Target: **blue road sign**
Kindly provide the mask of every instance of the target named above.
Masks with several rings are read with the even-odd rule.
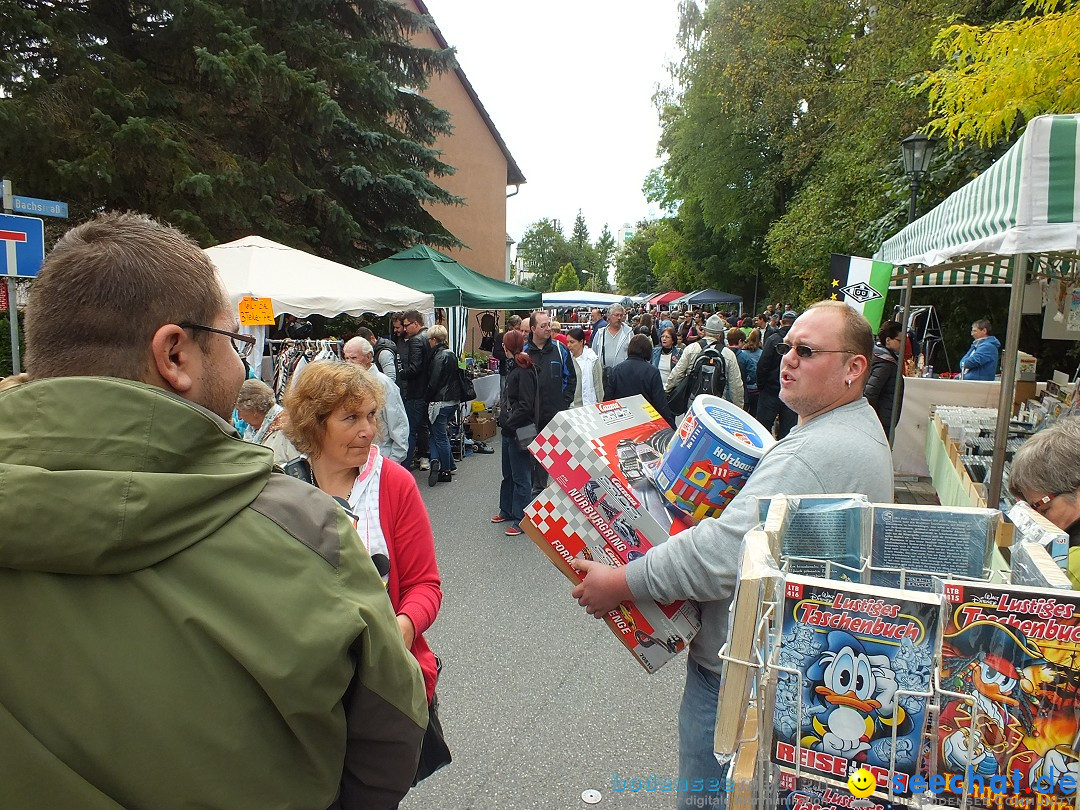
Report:
[[[15,213],[39,216],[45,216],[68,219],[68,203],[20,196],[12,196],[12,207]]]
[[[11,215],[0,215],[0,267],[4,268],[3,275],[26,277],[36,277],[44,260],[44,233],[43,220],[31,217]]]

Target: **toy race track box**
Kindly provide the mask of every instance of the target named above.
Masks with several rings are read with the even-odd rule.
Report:
[[[628,555],[639,553],[620,542],[609,542],[568,494],[552,483],[526,509],[522,528],[551,561],[575,585],[583,578],[569,563],[574,558],[583,558],[614,566],[624,565]],[[623,603],[605,617],[605,621],[615,635],[647,671],[654,672],[674,657],[687,645],[701,627],[697,607],[689,602],[677,602],[666,606],[644,600],[634,603]]]
[[[670,506],[653,481],[674,431],[642,395],[637,396],[581,407],[556,414],[530,447],[530,451],[549,473],[552,479],[587,516],[595,528],[626,562],[687,526],[679,512]]]

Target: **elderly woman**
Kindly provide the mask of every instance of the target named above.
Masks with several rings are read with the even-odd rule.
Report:
[[[598,356],[587,344],[584,332],[581,328],[570,328],[567,334],[567,347],[574,361],[576,374],[576,386],[573,407],[596,404],[605,400],[602,368]]]
[[[441,603],[441,587],[429,518],[412,475],[399,465],[384,459],[374,441],[377,414],[383,405],[383,386],[361,368],[348,364],[322,361],[310,364],[284,397],[289,416],[288,434],[304,456],[302,464],[290,465],[290,472],[346,503],[356,522],[357,531],[374,561],[381,553],[390,564],[383,576],[406,645],[421,663],[430,699],[434,689],[435,661],[422,635],[434,620]]]
[[[259,379],[248,379],[242,384],[235,407],[239,416],[248,426],[243,438],[253,443],[266,446],[273,450],[275,464],[282,467],[301,456],[299,452],[290,441],[285,431],[289,416],[282,407],[275,402],[273,390]]]
[[[1067,574],[1075,589],[1080,589],[1080,417],[1066,417],[1034,435],[1024,443],[1013,459],[1009,482],[1009,491],[1019,500],[1023,500],[1070,536]]]
[[[375,441],[377,416],[384,404],[384,390],[380,382],[357,365],[325,361],[312,362],[285,395],[284,404],[289,416],[288,435],[305,457],[287,467],[286,472],[308,482],[345,504],[360,537],[383,579],[406,646],[420,663],[430,706],[433,702],[438,673],[436,660],[423,635],[436,619],[443,598],[429,517],[412,474],[398,464],[383,458]]]

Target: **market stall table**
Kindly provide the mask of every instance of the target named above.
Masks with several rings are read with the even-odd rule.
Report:
[[[926,452],[931,425],[930,412],[931,406],[950,405],[997,408],[1000,386],[1000,382],[966,381],[952,379],[905,377],[903,402],[900,420],[897,426],[893,452],[894,471],[896,475],[927,477],[932,473]]]
[[[499,374],[491,374],[479,377],[473,379],[473,384],[476,394],[475,401],[482,401],[487,409],[492,409],[499,398],[501,378]]]

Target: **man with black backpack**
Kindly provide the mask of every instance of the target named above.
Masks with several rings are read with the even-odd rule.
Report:
[[[677,415],[687,412],[694,398],[700,394],[707,393],[719,396],[742,408],[744,400],[744,388],[738,362],[733,352],[724,345],[724,320],[716,314],[706,320],[703,337],[687,346],[674,369],[670,373],[665,387],[672,410]]]

